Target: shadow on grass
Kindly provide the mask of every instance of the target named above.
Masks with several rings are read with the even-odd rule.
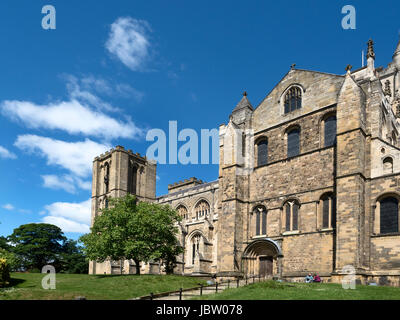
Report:
[[[11,278],[9,282],[9,283],[2,287],[3,288],[8,288],[16,286],[22,283],[26,282],[26,280],[22,279]]]

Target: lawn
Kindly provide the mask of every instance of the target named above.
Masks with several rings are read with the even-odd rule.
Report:
[[[271,281],[267,281],[248,285],[240,288],[231,289],[227,289],[220,293],[199,297],[196,299],[223,300],[383,300],[381,299],[390,300],[396,300],[400,299],[400,287],[395,287],[371,286],[359,285],[353,290],[349,289],[345,291],[340,284],[322,283],[313,283],[309,284],[305,283],[291,283]]]
[[[74,299],[78,296],[84,296],[88,299],[106,299],[123,300],[149,294],[150,292],[157,293],[168,291],[179,290],[180,287],[185,288],[195,287],[200,283],[205,283],[204,279],[171,275],[142,275],[138,276],[134,275],[97,275],[75,274],[56,274],[56,290],[44,290],[41,285],[42,278],[46,275],[38,273],[11,273],[12,280],[9,288],[0,288],[0,300],[45,300]]]

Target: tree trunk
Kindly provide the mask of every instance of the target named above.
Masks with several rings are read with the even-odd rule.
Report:
[[[134,260],[136,269],[136,274],[139,275],[140,275],[140,262],[138,260]]]

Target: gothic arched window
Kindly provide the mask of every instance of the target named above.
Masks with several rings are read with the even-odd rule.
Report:
[[[257,143],[257,165],[259,166],[264,165],[268,163],[268,141],[267,139],[263,139]]]
[[[255,234],[256,236],[261,235],[266,235],[267,231],[267,212],[265,207],[263,206],[257,206],[254,210],[253,212],[255,216],[256,222],[256,229]]]
[[[194,264],[195,263],[196,253],[200,252],[200,248],[201,236],[200,234],[197,234],[193,236],[191,240],[192,248],[192,264]]]
[[[181,217],[186,220],[188,217],[188,211],[186,207],[182,205],[179,205],[176,210]]]
[[[330,116],[325,120],[324,125],[324,146],[326,147],[331,146],[336,144],[336,135],[337,125],[336,116]]]
[[[296,86],[294,86],[289,89],[285,95],[284,102],[284,110],[285,114],[300,108],[302,107],[302,93],[300,88]]]
[[[132,194],[136,194],[137,192],[137,171],[138,169],[136,164],[131,160],[130,160],[128,164],[128,193]]]
[[[399,206],[397,198],[392,197],[386,197],[380,201],[380,234],[391,233],[395,233],[399,232],[398,216],[399,210],[398,206]]]
[[[300,151],[300,128],[293,128],[295,129],[291,129],[287,134],[287,156],[290,157],[296,156],[299,155]]]
[[[104,168],[104,179],[105,193],[108,193],[109,191],[109,181],[110,173],[109,164],[110,163],[106,162]]]
[[[287,231],[291,231],[298,230],[298,218],[300,205],[299,204],[296,200],[288,200],[284,206],[285,222],[285,230]]]
[[[210,212],[210,206],[207,201],[203,200],[202,200],[198,202],[195,208],[196,219],[203,218],[201,217],[208,216]]]

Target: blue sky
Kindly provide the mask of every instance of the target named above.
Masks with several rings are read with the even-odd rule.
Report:
[[[76,238],[88,229],[91,179],[91,161],[94,155],[119,144],[145,155],[150,143],[144,140],[148,129],[160,128],[168,132],[168,120],[177,120],[179,130],[184,128],[211,129],[227,122],[230,113],[246,89],[250,101],[255,108],[295,62],[298,68],[343,74],[346,64],[361,67],[361,51],[366,49],[366,43],[370,37],[375,41],[376,66],[388,64],[398,41],[400,4],[396,1],[245,1],[115,1],[5,0],[0,2],[0,38],[2,42],[0,54],[0,235],[8,235],[20,224],[43,221],[59,225],[69,237]],[[217,179],[218,165],[177,165],[158,165],[157,195],[167,193],[167,184],[193,176],[208,181]],[[356,9],[356,30],[345,30],[341,27],[342,7],[351,3]],[[45,30],[41,27],[42,7],[49,4],[56,8],[56,30]]]

